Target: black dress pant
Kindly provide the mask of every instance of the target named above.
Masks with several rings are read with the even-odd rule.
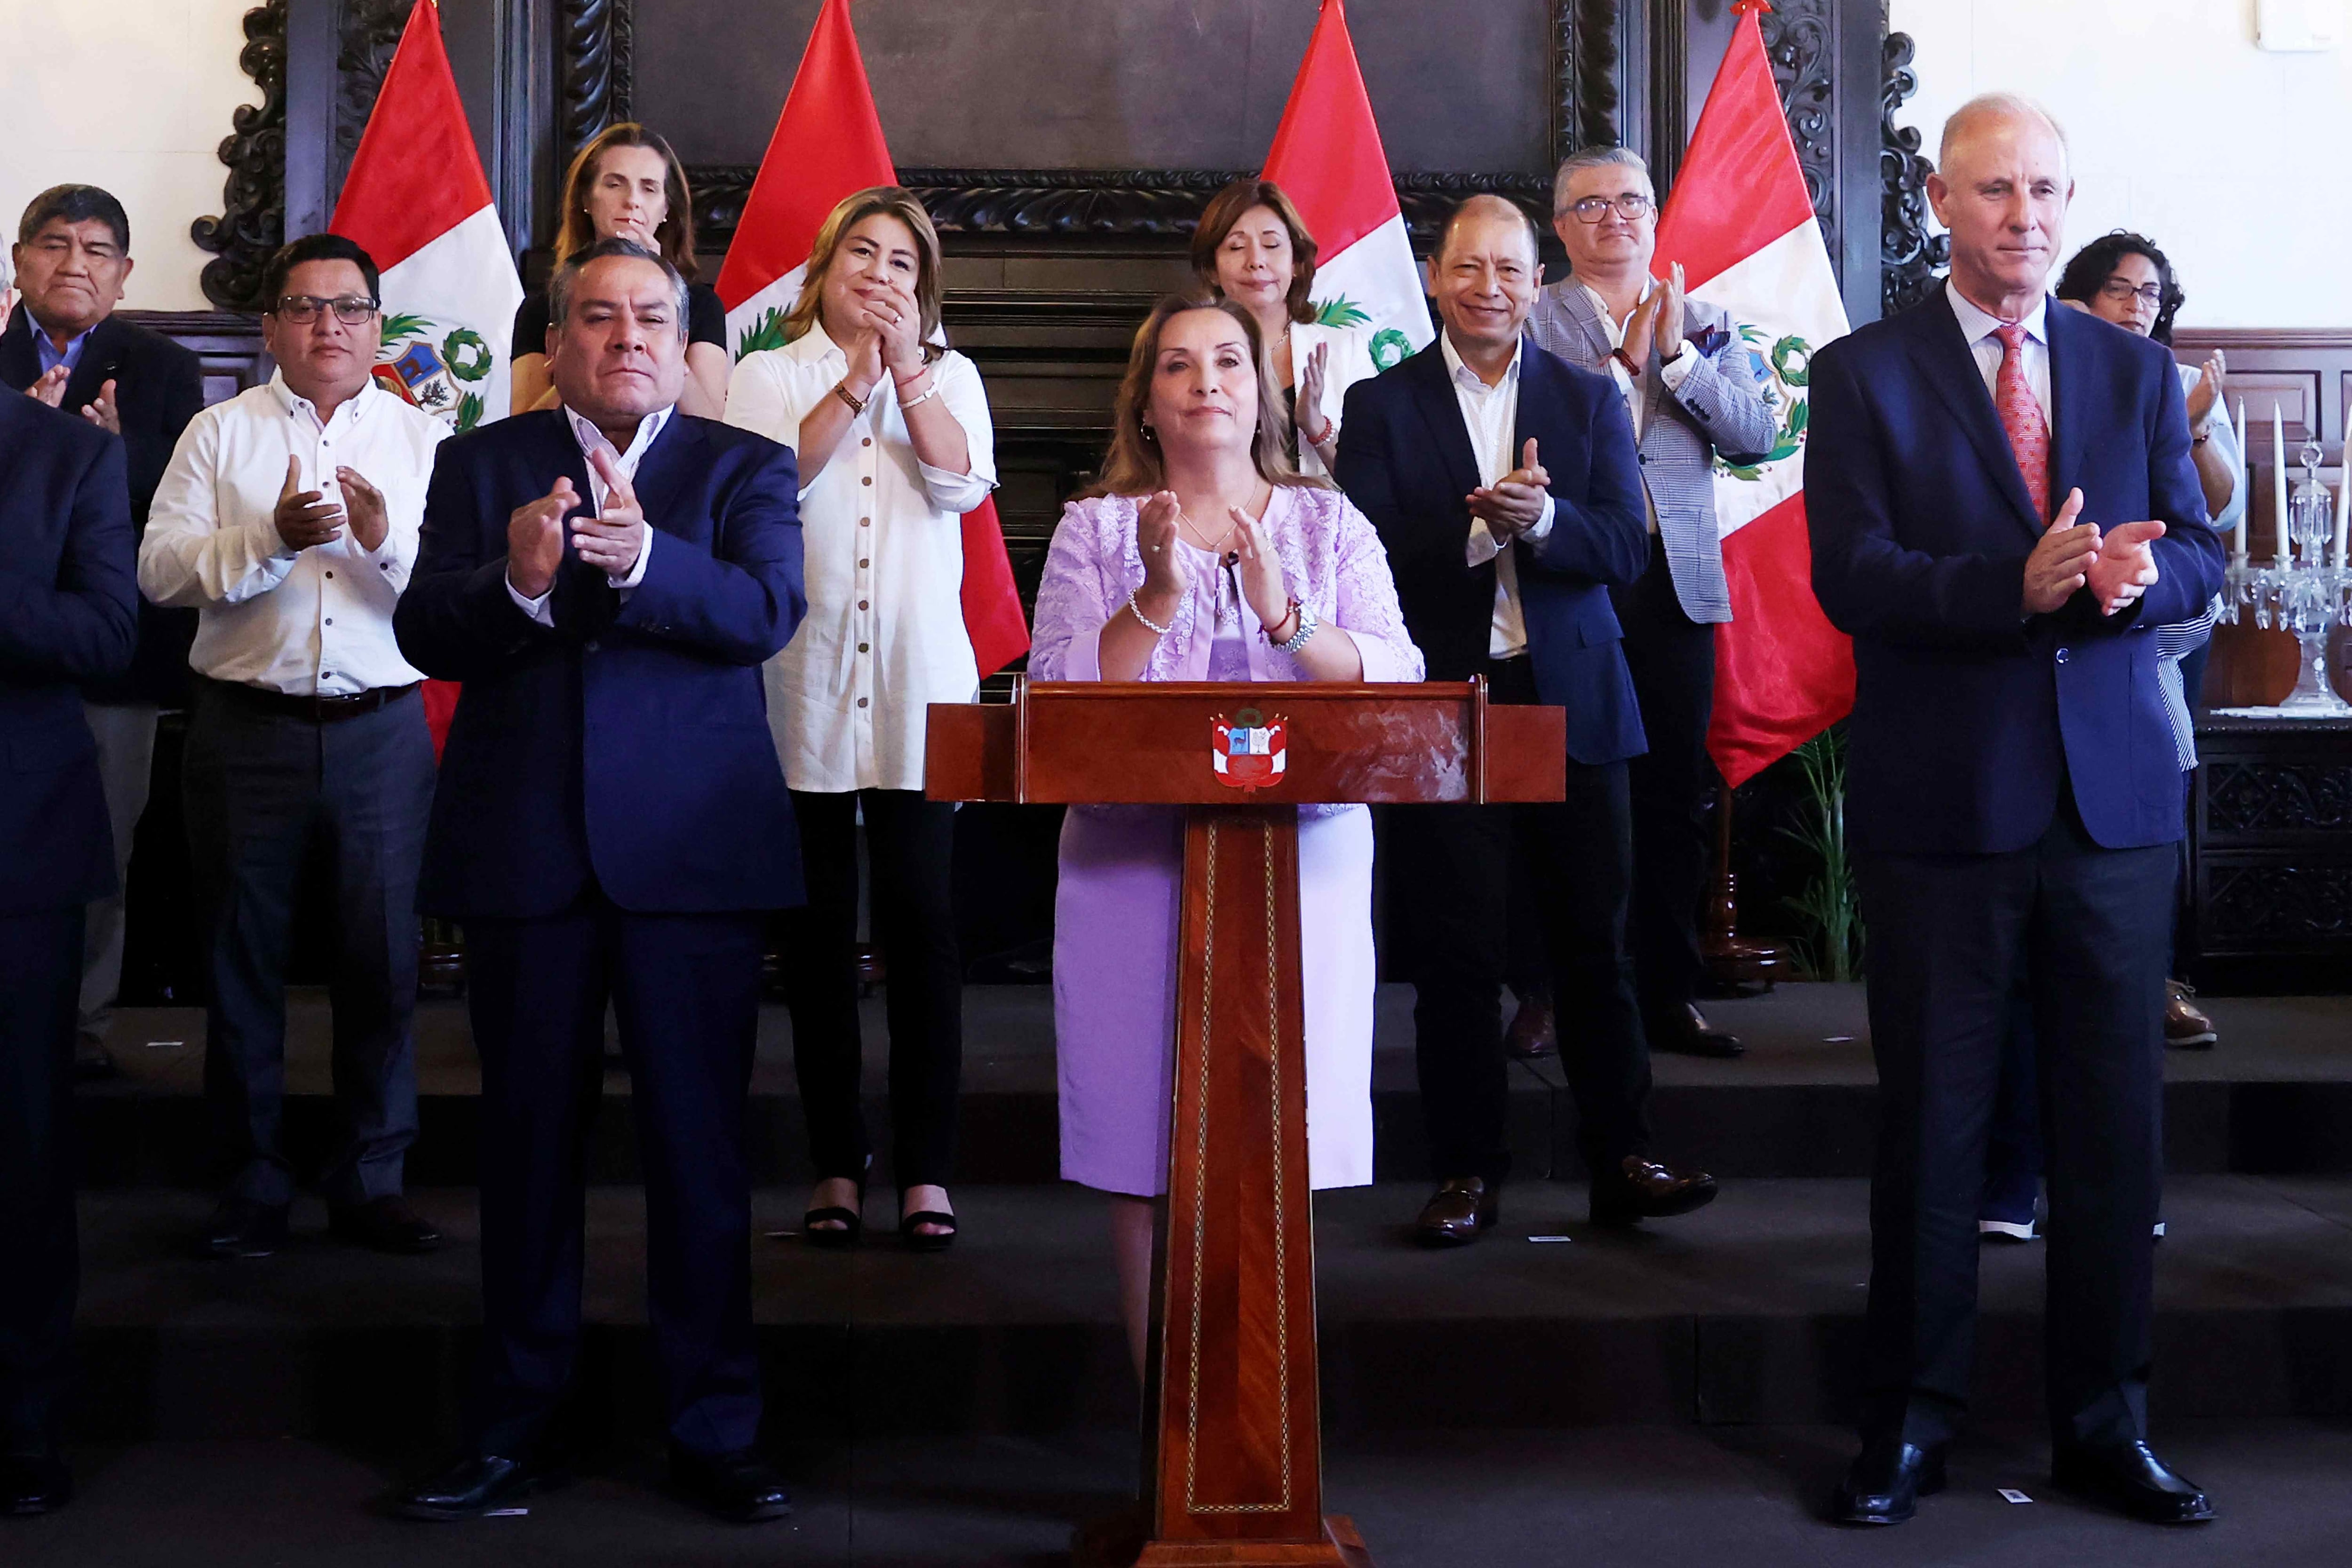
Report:
[[[861,1100],[862,1046],[855,973],[859,890],[856,819],[862,806],[872,879],[873,932],[887,963],[886,1013],[890,1037],[889,1084],[895,1180],[898,1188],[949,1183],[952,1169],[961,1052],[961,973],[952,901],[953,805],[928,800],[918,791],[792,792],[802,844],[807,908],[783,917],[793,936],[783,945],[795,1063],[817,1177],[860,1179],[873,1152]]]
[[[2144,1437],[2151,1344],[2152,1236],[2160,1191],[2163,980],[2175,856],[2173,845],[2110,851],[2091,841],[2069,805],[2035,846],[2002,855],[1861,857],[1857,875],[1870,935],[1868,1004],[1882,1109],[1871,1199],[1873,1255],[1866,1332],[1870,1406],[1866,1432],[1929,1446],[1948,1439],[1963,1412],[1972,1368],[1979,1247],[1977,1223],[2002,1061],[2018,987],[2030,995],[2048,1195],[2046,1335],[2049,1417],[2059,1446]]]
[[[1559,805],[1405,806],[1388,814],[1388,846],[1398,898],[1392,908],[1404,972],[1415,985],[1416,1054],[1433,1172],[1440,1180],[1472,1175],[1499,1184],[1511,1164],[1506,1131],[1507,1081],[1499,995],[1509,965],[1508,913],[1514,868],[1529,878],[1547,933],[1560,1056],[1578,1107],[1580,1148],[1589,1172],[1599,1173],[1648,1150],[1651,1068],[1624,942],[1632,868],[1626,764],[1588,765],[1568,763],[1566,800]],[[1528,661],[1523,658],[1488,664],[1496,701],[1531,703],[1537,699]]]
[[[0,1454],[32,1457],[53,1449],[58,1438],[58,1412],[68,1377],[71,1327],[79,1281],[72,1101],[72,1063],[84,930],[84,910],[75,905],[54,910],[0,914]]]
[[[593,893],[574,911],[534,920],[467,919],[468,1011],[482,1065],[480,1212],[485,1323],[470,1427],[477,1451],[512,1457],[530,1453],[574,1372],[581,1337],[586,1149],[603,1079],[606,1007],[612,1005],[629,1072],[645,1188],[648,1312],[672,1440],[697,1453],[719,1456],[753,1446],[762,1407],[751,1310],[749,1178],[742,1141],[757,1022],[764,918],[758,914],[631,914]]]
[[[286,1026],[285,990],[299,889],[307,856],[322,851],[332,863],[335,955],[330,979],[334,1090],[343,1119],[341,1143],[320,1177],[330,1201],[352,1205],[403,1192],[404,1156],[418,1129],[413,1026],[420,939],[415,897],[436,771],[420,693],[413,691],[370,713],[325,722],[273,710],[238,687],[198,679],[190,718],[183,777],[194,889],[206,931],[207,1021],[205,1093],[216,1145],[235,1192],[252,1202],[281,1206],[291,1200],[295,1179],[282,1145]]]
[[[1642,1013],[1652,1026],[1694,1001],[1703,968],[1696,919],[1711,855],[1707,822],[1719,777],[1706,750],[1715,675],[1715,626],[1690,621],[1677,599],[1662,542],[1653,535],[1649,566],[1636,582],[1611,589],[1623,635],[1622,647],[1638,700],[1649,751],[1628,763],[1633,813],[1633,888],[1629,935]]]

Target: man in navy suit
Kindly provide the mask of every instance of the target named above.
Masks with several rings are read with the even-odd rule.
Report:
[[[58,1413],[66,1378],[78,1270],[69,1095],[85,904],[116,886],[110,829],[79,685],[118,678],[132,659],[137,626],[134,551],[122,442],[115,436],[13,391],[0,390],[0,1516],[46,1513],[68,1500],[71,1482],[58,1449]],[[15,304],[6,267],[0,264],[0,325]]]
[[[529,1490],[580,1345],[584,1139],[600,1083],[606,1005],[616,1010],[646,1170],[650,1319],[667,1404],[672,1474],[685,1493],[720,1517],[749,1522],[790,1511],[783,1486],[754,1452],[761,1406],[751,1314],[749,1184],[741,1139],[754,1040],[764,912],[803,901],[794,822],[765,717],[761,666],[788,641],[804,606],[793,454],[761,437],[677,412],[688,321],[685,281],[655,254],[626,240],[604,240],[557,271],[551,370],[562,406],[508,418],[442,447],[428,493],[420,556],[394,621],[403,653],[431,676],[464,682],[442,762],[419,899],[425,911],[464,922],[471,1021],[483,1068],[481,1206],[486,1331],[465,1457],[402,1499],[412,1518],[471,1519]]]
[[[0,386],[16,388],[123,438],[134,535],[143,539],[151,503],[182,433],[205,404],[197,355],[163,334],[124,320],[116,310],[133,268],[127,214],[110,193],[88,184],[60,184],[36,195],[22,216],[13,253],[24,305],[0,333]],[[163,608],[142,597],[139,646],[129,671],[84,690],[114,843],[118,881],[127,877],[134,831],[149,797],[159,709],[185,706],[189,692],[188,654],[197,618],[194,610]],[[88,909],[76,1061],[80,1077],[108,1077],[114,1066],[104,1044],[121,977],[126,903],[120,887]]]
[[[2036,105],[2001,94],[1965,104],[1948,124],[1929,196],[1954,241],[1948,284],[1915,310],[1828,345],[1812,362],[1806,488],[1816,594],[1830,618],[1855,639],[1848,814],[1869,937],[1868,999],[1880,1093],[1867,1338],[1870,1403],[1862,1451],[1832,1505],[1841,1522],[1898,1523],[1943,1480],[1944,1451],[1963,1411],[1973,1361],[1978,1205],[2012,988],[2029,994],[2039,1040],[2049,1160],[2047,1378],[2055,1482],[2161,1523],[2210,1519],[2205,1496],[2165,1467],[2147,1445],[2152,1256],[2161,1167],[2161,1031],[2176,842],[2184,831],[2183,776],[2160,695],[2151,627],[2195,616],[2221,584],[2222,551],[2206,521],[2178,375],[2161,347],[2045,296],[2072,189],[2063,132]]]
[[[1434,680],[1486,677],[1495,700],[1567,708],[1568,794],[1564,805],[1403,807],[1389,818],[1402,927],[1390,951],[1403,953],[1416,988],[1416,1052],[1437,1188],[1416,1224],[1416,1238],[1432,1247],[1465,1246],[1495,1224],[1509,1157],[1505,1128],[1507,1082],[1498,1001],[1506,963],[1509,871],[1523,859],[1539,889],[1558,1006],[1585,1026],[1559,1042],[1578,1108],[1594,1223],[1618,1225],[1689,1211],[1715,1196],[1713,1179],[1649,1160],[1650,1067],[1625,942],[1633,866],[1627,760],[1644,751],[1643,732],[1608,588],[1637,581],[1649,560],[1642,484],[1630,419],[1614,384],[1521,340],[1541,282],[1534,226],[1519,209],[1495,196],[1472,196],[1450,218],[1429,276],[1444,327],[1438,343],[1349,392],[1336,476],[1381,534],[1397,580],[1403,616]]]

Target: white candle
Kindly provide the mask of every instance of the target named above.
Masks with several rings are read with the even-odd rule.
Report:
[[[2352,449],[2347,449],[2342,459],[2334,522],[2332,564],[2340,569],[2344,566],[2347,531],[2347,523],[2352,523]]]
[[[2284,457],[2283,413],[2279,402],[2273,401],[2273,439],[2275,548],[2275,565],[2283,569],[2289,564],[2291,555],[2288,479]]]
[[[2236,437],[2238,515],[2233,531],[2232,553],[2242,563],[2247,553],[2247,518],[2251,510],[2251,500],[2246,444],[2247,419],[2244,401],[2242,396],[2238,401],[2234,432]]]

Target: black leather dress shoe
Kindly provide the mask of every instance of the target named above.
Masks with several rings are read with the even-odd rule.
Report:
[[[0,1516],[26,1517],[48,1513],[65,1506],[73,1497],[70,1472],[61,1458],[53,1453],[46,1455],[0,1456]]]
[[[1727,1058],[1744,1056],[1745,1047],[1736,1036],[1710,1026],[1696,1004],[1685,1004],[1665,1014],[1653,1017],[1645,1022],[1645,1033],[1651,1048],[1703,1057]]]
[[[233,1194],[222,1198],[207,1225],[202,1242],[202,1250],[211,1257],[226,1258],[254,1258],[268,1257],[284,1245],[288,1237],[288,1206],[261,1205]]]
[[[513,1506],[530,1492],[538,1478],[524,1460],[488,1455],[473,1455],[404,1491],[398,1500],[398,1510],[405,1518],[432,1521],[453,1521],[475,1519],[494,1510]]]
[[[1944,1489],[1947,1478],[1943,1447],[1926,1448],[1898,1440],[1868,1440],[1832,1496],[1832,1521],[1853,1526],[1884,1526],[1903,1523],[1915,1516],[1917,1498]]]
[[[329,1225],[332,1233],[345,1240],[383,1253],[414,1255],[433,1251],[440,1244],[441,1234],[397,1195],[376,1198],[355,1205],[331,1205]]]
[[[119,1067],[100,1037],[85,1033],[78,1036],[73,1060],[74,1074],[77,1080],[83,1082],[103,1081],[115,1076]]]
[[[715,1456],[699,1455],[674,1443],[669,1453],[672,1479],[677,1489],[698,1507],[728,1522],[751,1523],[780,1519],[792,1513],[792,1500],[780,1475],[751,1450]]]
[[[1499,1212],[1499,1187],[1480,1178],[1467,1177],[1445,1180],[1424,1206],[1415,1224],[1414,1237],[1423,1247],[1454,1247],[1468,1245],[1497,1222]]]
[[[1644,1219],[1679,1215],[1706,1205],[1718,1194],[1716,1180],[1705,1172],[1682,1170],[1636,1156],[1627,1156],[1617,1168],[1592,1182],[1590,1215],[1592,1225],[1625,1227]]]
[[[2139,1520],[2158,1524],[2188,1524],[2206,1522],[2215,1518],[2215,1511],[2203,1491],[2168,1468],[2144,1440],[2128,1443],[2063,1449],[2053,1455],[2053,1480],[2063,1489],[2105,1503]]]

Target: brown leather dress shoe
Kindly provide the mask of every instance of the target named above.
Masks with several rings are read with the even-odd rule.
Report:
[[[1705,1172],[1682,1170],[1636,1156],[1628,1156],[1612,1171],[1593,1182],[1591,1194],[1590,1221],[1596,1226],[1630,1226],[1643,1219],[1680,1215],[1707,1205],[1718,1194],[1716,1180]]]
[[[1454,1247],[1468,1245],[1497,1222],[1499,1188],[1480,1178],[1465,1177],[1445,1180],[1424,1206],[1415,1224],[1415,1239],[1422,1245],[1433,1247]]]
[[[1704,1057],[1728,1058],[1744,1056],[1745,1047],[1737,1037],[1711,1026],[1696,1004],[1685,1004],[1649,1021],[1644,1027],[1651,1048]]]
[[[1552,1055],[1558,1047],[1553,1002],[1548,988],[1532,988],[1521,994],[1505,1037],[1506,1052],[1511,1058],[1524,1060],[1534,1059]]]
[[[2164,1028],[2165,1045],[2174,1047],[2210,1049],[2215,1044],[2219,1035],[2210,1018],[2189,1000],[2195,994],[2192,987],[2179,980],[2168,980]]]

